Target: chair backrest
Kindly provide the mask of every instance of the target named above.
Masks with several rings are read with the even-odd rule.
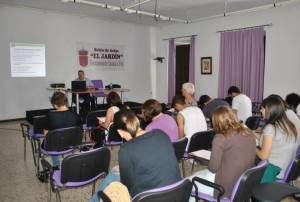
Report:
[[[175,151],[175,155],[176,155],[178,161],[182,159],[184,155],[187,143],[188,143],[188,139],[185,137],[186,138],[182,138],[177,141],[173,142],[172,143]]]
[[[261,118],[260,116],[252,116],[248,117],[245,123],[245,124],[248,128],[252,130],[256,130],[259,126]]]
[[[81,127],[75,126],[76,127],[72,127],[59,129],[49,131],[46,136],[46,145],[45,150],[48,151],[63,151],[72,146],[76,146],[82,143],[82,141],[83,131]]]
[[[64,184],[68,182],[83,182],[91,180],[95,178],[104,172],[107,175],[110,163],[111,155],[109,149],[105,147],[101,147],[96,149],[85,152],[78,153],[65,157],[62,162],[61,167],[61,182]]]
[[[210,150],[212,146],[212,142],[215,135],[215,134],[214,130],[206,130],[208,131],[203,131],[195,133],[191,138],[190,141],[188,151],[188,153],[195,151],[202,150],[202,149],[206,150]]]
[[[29,125],[24,123],[20,123],[22,134],[22,135],[24,138],[27,137],[29,138],[29,134],[30,126]]]
[[[104,88],[103,81],[101,80],[91,80],[92,84],[93,82],[94,87],[100,89]],[[94,93],[94,96],[99,97],[108,95],[106,93],[102,92],[98,93]]]
[[[297,179],[300,174],[300,155],[299,153],[295,156],[296,157],[292,159],[285,172],[284,179],[285,182],[288,183]]]
[[[184,179],[174,184],[173,184],[159,188],[158,188],[143,192],[135,196],[132,200],[132,202],[162,202],[160,201],[167,202],[185,202],[189,201],[189,199],[191,192],[192,188],[192,184],[190,180],[188,179]]]
[[[117,142],[122,142],[123,140],[121,136],[119,134],[114,125],[114,123],[111,123],[109,127],[107,140],[110,142],[112,141]]]
[[[261,103],[259,102],[252,102],[252,113],[256,115],[261,114],[260,110],[261,108]]]
[[[258,165],[251,168],[244,172],[240,177],[235,184],[231,197],[231,201],[248,201],[252,194],[252,190],[253,186],[259,184],[265,170],[267,166],[268,161],[266,160],[262,160],[264,161],[260,161]]]
[[[98,121],[97,117],[105,117],[106,115],[107,110],[95,110],[97,111],[92,111],[88,112],[87,116],[86,117],[86,126],[89,127],[95,127],[99,126],[99,119]]]
[[[46,118],[45,116],[43,117],[39,117],[34,119],[33,128],[33,133],[36,134],[42,134],[45,132],[43,131],[45,127],[44,128],[45,124]]]

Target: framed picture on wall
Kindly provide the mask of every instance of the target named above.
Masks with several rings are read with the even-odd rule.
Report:
[[[201,74],[212,74],[212,57],[201,57]]]

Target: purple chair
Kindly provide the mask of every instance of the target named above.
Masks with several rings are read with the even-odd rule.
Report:
[[[182,168],[182,172],[184,179],[185,177],[185,172],[184,159],[185,149],[187,145],[188,141],[189,140],[185,137],[183,138],[182,138],[174,142],[172,142],[172,144],[174,148],[176,157],[179,162],[181,161]]]
[[[92,111],[88,112],[87,116],[86,117],[86,122],[87,123],[83,124],[83,128],[85,136],[85,142],[86,140],[86,133],[90,133],[90,132],[92,129],[97,127],[98,125],[99,127],[99,119],[98,121],[97,117],[105,117],[106,115],[107,110],[95,110],[97,111]]]
[[[267,166],[268,161],[267,160],[263,160],[256,166],[245,171],[239,178],[235,184],[230,198],[222,198],[223,194],[225,193],[223,187],[219,185],[198,177],[193,177],[192,182],[195,188],[195,192],[191,192],[193,193],[191,195],[195,197],[196,201],[200,200],[198,199],[203,199],[208,201],[217,202],[226,202],[245,201],[249,200],[252,195],[252,187],[259,184],[265,170]],[[202,194],[200,189],[198,192],[198,186],[197,188],[196,182],[200,183],[218,190],[219,192],[217,199],[212,196],[203,193]]]
[[[107,135],[107,139],[106,137],[105,140],[104,145],[106,146],[110,146],[113,151],[113,149],[114,146],[121,146],[123,144],[123,140],[124,141],[116,130],[113,123],[111,123],[108,129]]]
[[[99,97],[103,97],[103,104],[104,102],[104,101],[107,95],[107,93],[101,92],[97,93],[94,93],[93,95],[95,98],[95,106],[97,106],[97,98]],[[94,85],[95,88],[102,89],[104,88],[103,81],[101,80],[91,80],[91,81]]]
[[[261,117],[259,116],[252,116],[248,117],[245,123],[246,126],[251,130],[257,130],[259,126],[261,119]]]
[[[60,190],[67,188],[71,188],[83,186],[88,184],[93,183],[92,194],[94,193],[95,189],[95,181],[101,177],[105,177],[108,172],[108,167],[109,169],[111,155],[109,149],[104,147],[103,147],[85,152],[77,153],[68,156],[63,159],[60,170],[53,170],[51,164],[46,160],[42,158],[42,165],[44,169],[49,169],[50,173],[50,184],[53,192],[56,192],[56,197],[57,201],[61,201],[60,194]]]
[[[63,155],[69,153],[73,151],[80,145],[81,145],[82,141],[83,132],[81,127],[75,126],[76,127],[63,128],[49,131],[46,136],[45,139],[43,147],[40,143],[40,139],[34,136],[34,139],[41,145],[39,149],[38,162],[42,156],[43,160],[46,155]],[[39,163],[37,167],[37,172],[39,172]]]
[[[192,184],[190,180],[186,179],[183,179],[178,182],[170,185],[159,188],[153,189],[137,194],[132,200],[132,202],[153,202],[157,201],[170,202],[177,202],[175,201],[182,202],[188,202],[191,192],[192,188]]]
[[[189,142],[189,144],[187,152],[185,152],[184,157],[186,159],[193,159],[192,172],[193,172],[194,165],[195,161],[199,161],[205,164],[206,164],[209,162],[205,159],[200,159],[193,156],[189,155],[189,153],[200,150],[211,150],[212,144],[213,139],[215,135],[215,131],[213,130],[205,130],[207,131],[203,131],[195,133],[191,138]]]
[[[284,177],[283,179],[276,179],[276,182],[281,183],[285,183],[292,184],[293,181],[297,180],[297,179],[300,174],[300,155],[298,152],[294,159],[292,159],[287,168],[285,172]]]
[[[30,140],[32,151],[34,163],[35,166],[37,166],[36,155],[37,157],[38,151],[38,145],[37,147],[34,137],[33,139],[34,135],[36,138],[44,138],[45,136],[43,133],[43,132],[45,117],[39,117],[34,120],[33,126],[33,130],[30,130],[30,126],[29,125],[24,123],[20,123],[22,134],[22,135],[24,139],[24,162],[26,159],[26,137],[29,141]]]

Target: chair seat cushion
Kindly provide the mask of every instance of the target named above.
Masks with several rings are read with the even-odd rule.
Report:
[[[99,177],[104,176],[105,176],[105,172],[103,172],[93,178],[89,180],[81,182],[68,182],[64,185],[67,187],[76,187],[91,183],[92,182],[99,178]],[[61,170],[56,170],[58,171],[54,171],[53,175],[53,179],[58,186],[59,188],[63,187],[63,185],[61,181]]]

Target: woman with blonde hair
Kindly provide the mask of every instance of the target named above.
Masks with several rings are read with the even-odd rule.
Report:
[[[193,83],[184,83],[182,86],[182,96],[186,97],[185,98],[185,101],[188,106],[198,106],[197,102],[194,98],[193,95],[195,91],[195,88]]]
[[[255,157],[255,134],[243,124],[238,121],[235,115],[229,107],[222,106],[216,109],[213,113],[212,117],[213,127],[216,133],[212,143],[211,156],[208,165],[208,169],[198,171],[194,175],[189,177],[190,180],[194,177],[198,177],[203,178],[221,185],[224,189],[225,193],[223,197],[230,197],[235,184],[242,173],[254,165]],[[217,196],[218,192],[214,192],[213,189],[201,184],[197,184],[199,190],[207,194]]]

